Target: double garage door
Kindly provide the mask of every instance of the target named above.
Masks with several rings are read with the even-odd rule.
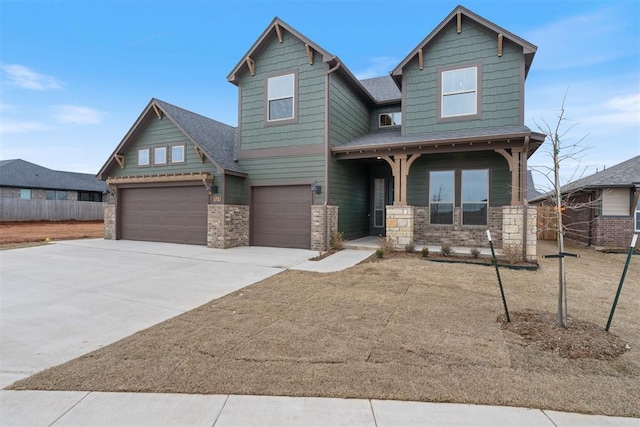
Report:
[[[251,205],[251,245],[258,246],[297,248],[309,249],[311,237],[311,214],[312,194],[308,185],[300,186],[287,186],[253,187]]]
[[[193,186],[152,187],[142,188],[123,188],[120,193],[120,235],[121,239],[207,245],[207,214],[208,194],[201,184]]]

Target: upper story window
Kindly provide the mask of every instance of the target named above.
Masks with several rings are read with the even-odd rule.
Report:
[[[296,75],[294,73],[271,77],[267,79],[267,121],[271,122],[287,120],[291,120],[295,118],[295,79]]]
[[[462,178],[461,194],[462,216],[462,225],[488,225],[488,207],[489,185],[489,173],[487,169],[481,170],[463,170],[461,174]]]
[[[180,145],[176,146],[172,146],[171,149],[171,163],[184,163],[185,161],[185,146],[183,145]]]
[[[454,221],[454,217],[453,213],[454,209],[455,178],[453,169],[445,171],[431,171],[429,175],[429,198],[430,224],[452,225]]]
[[[388,113],[383,113],[379,115],[379,127],[381,128],[385,127],[400,126],[402,122],[402,112],[390,112]]]
[[[150,150],[148,149],[142,149],[138,150],[138,165],[141,166],[148,166],[150,163]]]
[[[478,115],[478,66],[444,71],[441,72],[441,118],[456,117],[474,115]]]
[[[154,164],[157,165],[165,165],[167,162],[167,148],[165,147],[158,147],[154,148]]]

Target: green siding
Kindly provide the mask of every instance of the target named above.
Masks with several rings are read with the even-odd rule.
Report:
[[[339,206],[338,230],[344,233],[345,238],[353,238],[369,235],[369,178],[368,167],[363,163],[356,161],[337,161],[333,158],[330,164],[330,178],[331,182],[330,203]]]
[[[497,37],[488,34],[464,19],[461,33],[457,35],[455,25],[448,26],[425,53],[423,70],[419,70],[417,60],[410,62],[404,69],[403,85],[406,94],[405,103],[405,135],[413,135],[434,132],[476,128],[507,126],[519,124],[520,111],[519,92],[520,66],[522,55],[522,49],[507,41],[503,44],[503,57],[497,57]],[[480,119],[442,123],[438,123],[437,100],[437,90],[438,68],[465,64],[479,61],[482,65],[482,114]]]
[[[325,184],[324,179],[324,155],[310,155],[308,156],[282,157],[275,157],[255,159],[245,159],[242,164],[246,171],[250,171],[249,176],[246,182],[247,187],[255,185],[283,185],[310,184],[316,181],[322,186],[324,192],[319,195],[314,195],[314,204],[322,204],[324,201]]]
[[[499,154],[492,152],[479,152],[477,153],[456,153],[436,155],[424,155],[415,161],[411,167],[407,184],[407,197],[409,205],[422,206],[428,205],[428,198],[427,175],[430,169],[476,169],[487,168],[490,172],[490,206],[499,206],[510,205],[511,197],[511,175],[506,160]]]
[[[301,41],[285,31],[282,44],[274,37],[269,45],[255,59],[255,76],[247,72],[241,76],[239,85],[241,110],[240,118],[241,138],[241,150],[249,150],[315,144],[322,144],[324,140],[324,114],[325,72],[327,68],[320,55],[316,53],[313,66],[309,64],[304,45]],[[269,73],[297,70],[297,123],[265,125],[266,80]]]
[[[225,200],[224,198],[226,204],[241,204],[241,205],[249,203],[249,195],[248,188],[246,184],[246,178],[239,177],[231,175],[226,175],[225,178]]]
[[[366,106],[348,87],[341,76],[332,73],[330,81],[330,130],[331,142],[333,146],[339,146],[359,136],[366,134],[369,130],[369,111]]]
[[[214,182],[219,188],[220,193],[218,195],[222,196],[224,175],[217,172],[217,168],[205,157],[204,164],[200,160],[194,146],[180,130],[166,117],[159,119],[153,117],[147,122],[141,124],[142,128],[135,140],[125,154],[125,169],[116,164],[109,175],[113,177],[174,174],[189,173],[211,173],[214,177]],[[172,145],[185,145],[185,162],[178,164],[170,164],[170,151]],[[167,165],[153,165],[153,150],[157,147],[167,147]],[[138,149],[150,148],[150,166],[138,166]]]

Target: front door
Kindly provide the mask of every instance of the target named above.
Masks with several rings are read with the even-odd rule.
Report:
[[[371,201],[370,224],[370,236],[386,236],[386,205],[392,204],[393,196],[392,179],[383,177],[377,177],[372,179],[371,188]]]

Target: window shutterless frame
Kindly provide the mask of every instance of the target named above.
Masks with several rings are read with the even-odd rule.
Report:
[[[183,145],[175,145],[171,147],[171,162],[172,164],[181,163],[185,163],[185,146]]]
[[[474,120],[482,118],[482,86],[483,80],[482,63],[478,61],[454,66],[437,68],[437,114],[438,122],[448,122]]]
[[[454,225],[455,190],[455,170],[433,170],[429,172],[429,212],[430,224],[435,225]]]
[[[489,192],[489,169],[463,169],[461,172],[461,194],[460,198],[462,215],[462,226],[486,226],[488,222]]]
[[[138,152],[138,166],[149,166],[150,164],[150,149],[146,148],[147,149],[139,149]]]
[[[402,122],[402,112],[388,112],[379,114],[379,118],[378,127],[381,128],[388,127],[401,126]]]
[[[155,147],[154,150],[154,165],[166,165],[167,163],[167,148],[165,147]]]
[[[264,118],[266,126],[285,124],[297,123],[298,119],[298,74],[297,70],[289,70],[281,72],[267,75],[265,79],[265,113]]]

